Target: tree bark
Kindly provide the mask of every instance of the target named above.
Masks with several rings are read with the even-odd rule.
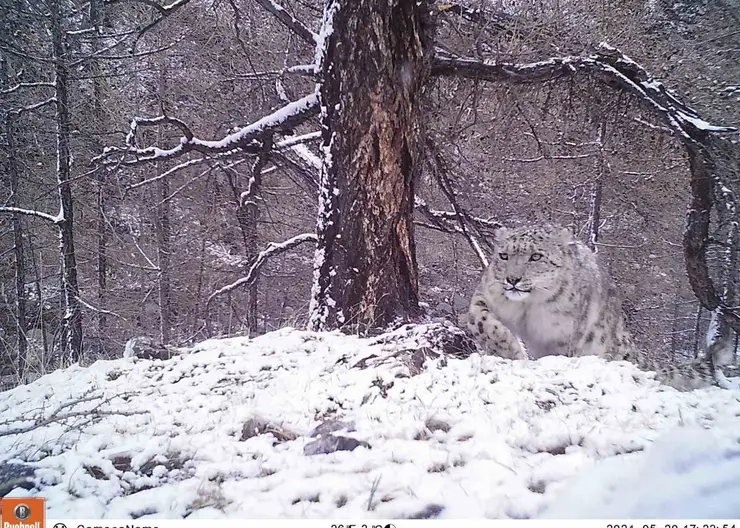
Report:
[[[257,226],[259,217],[259,210],[256,200],[257,194],[261,192],[262,182],[262,172],[269,158],[269,152],[272,147],[272,138],[267,138],[263,145],[263,150],[252,167],[252,173],[248,187],[246,199],[240,197],[237,215],[241,214],[244,233],[246,253],[250,266],[254,265],[259,255]],[[247,322],[250,336],[254,336],[257,331],[257,321],[258,305],[257,301],[258,291],[257,278],[249,284],[248,293]]]
[[[23,232],[22,214],[14,213],[11,218],[14,241],[14,254],[16,306],[17,358],[17,367],[18,379],[22,381],[26,365],[27,345],[26,331],[27,327],[26,297],[25,286],[26,282],[25,265],[25,246]],[[16,151],[14,139],[14,129],[12,112],[5,115],[5,128],[7,152],[7,167],[10,191],[12,199],[11,205],[20,207],[19,198],[19,184],[20,178],[16,156]],[[0,80],[4,86],[6,78],[5,61],[3,60],[0,66],[3,71]]]
[[[320,66],[321,83],[320,90],[324,160],[321,178],[319,221],[317,227],[318,238],[309,327],[319,329],[351,325],[359,328],[382,327],[398,318],[404,319],[418,315],[418,275],[414,241],[413,207],[414,183],[419,147],[419,98],[430,69],[433,33],[432,4],[427,0],[336,0],[327,7],[325,26],[334,29],[327,37]]]
[[[106,304],[106,298],[108,266],[107,259],[108,231],[106,220],[106,209],[107,205],[105,179],[106,170],[99,168],[96,173],[97,195],[97,217],[96,221],[97,237],[97,250],[96,261],[98,288],[98,307],[102,309],[98,313],[98,335],[101,339],[106,333],[107,321],[107,315],[103,310]],[[106,127],[106,113],[103,103],[103,99],[105,95],[105,78],[103,77],[99,59],[91,57],[91,72],[93,79],[93,102],[94,115],[98,122],[98,126],[103,131]],[[104,5],[102,0],[90,0],[90,22],[95,31],[95,38],[91,39],[91,46],[92,56],[96,55],[100,47],[100,41],[97,37],[103,33]],[[96,145],[98,150],[102,150],[103,144]]]
[[[159,194],[157,199],[155,228],[156,232],[159,274],[158,289],[158,295],[160,319],[160,339],[163,344],[169,343],[171,338],[171,287],[170,264],[171,245],[169,199],[170,190],[169,178],[160,178],[157,183]],[[166,115],[164,105],[166,98],[167,67],[165,59],[161,59],[159,67],[160,73],[158,91],[159,102],[162,115]],[[158,141],[162,143],[162,125],[158,125]],[[161,172],[161,167],[157,163],[157,172]]]
[[[597,129],[596,136],[596,146],[598,150],[596,161],[595,171],[590,191],[589,201],[588,237],[587,244],[592,251],[598,252],[598,248],[597,244],[599,236],[599,230],[601,221],[600,216],[601,211],[603,180],[608,167],[608,162],[605,157],[604,148],[605,120],[602,120]]]
[[[68,363],[78,362],[82,355],[82,316],[80,306],[73,229],[73,202],[70,178],[70,156],[69,141],[71,128],[68,101],[68,72],[60,0],[49,0],[54,65],[55,71],[57,143],[57,173],[60,208],[59,220],[57,224],[59,229],[63,295],[65,311],[63,318],[61,341],[62,359]]]

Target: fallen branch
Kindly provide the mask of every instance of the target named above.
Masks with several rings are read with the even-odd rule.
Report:
[[[145,413],[142,411],[125,411],[103,410],[99,408],[103,405],[110,403],[113,399],[127,397],[127,392],[103,399],[101,395],[91,395],[89,393],[61,404],[46,417],[37,416],[0,422],[0,437],[22,434],[55,423],[62,423],[73,418],[83,417],[92,419],[104,416],[132,416]],[[101,400],[97,409],[71,410],[75,406],[96,401]],[[13,427],[13,425],[26,422],[33,422],[27,425]]]

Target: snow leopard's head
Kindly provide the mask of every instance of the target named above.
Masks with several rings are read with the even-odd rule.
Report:
[[[556,295],[563,280],[563,274],[571,271],[568,262],[572,254],[572,248],[576,241],[570,230],[549,225],[533,227],[524,227],[513,229],[502,228],[497,231],[494,244],[495,251],[490,257],[490,264],[485,272],[486,286],[492,294],[498,294],[511,301],[541,301]]]

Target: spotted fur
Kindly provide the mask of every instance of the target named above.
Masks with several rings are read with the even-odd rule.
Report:
[[[611,360],[628,360],[647,370],[655,370],[660,381],[680,389],[691,389],[706,385],[712,380],[711,369],[703,363],[656,368],[648,356],[636,348],[625,324],[618,292],[609,275],[600,269],[596,255],[567,229],[547,225],[543,226],[498,230],[495,242],[495,250],[472,298],[468,315],[468,329],[479,341],[486,352],[510,359],[536,359],[548,355],[582,356],[594,355]]]

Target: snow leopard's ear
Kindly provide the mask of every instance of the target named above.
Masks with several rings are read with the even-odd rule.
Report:
[[[501,226],[495,230],[494,235],[494,244],[498,246],[502,244],[510,233],[510,230],[503,226]]]
[[[564,227],[559,227],[557,231],[559,237],[563,243],[569,245],[576,244],[577,240],[574,228],[574,226],[568,226]]]

